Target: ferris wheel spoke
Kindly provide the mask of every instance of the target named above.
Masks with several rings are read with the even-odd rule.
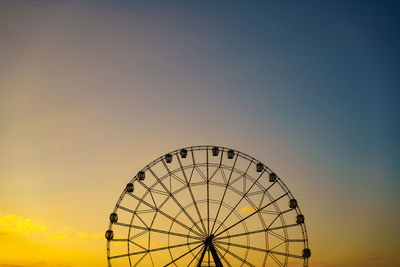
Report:
[[[115,238],[109,241],[114,242],[127,242],[130,240],[125,238],[123,239],[117,239]]]
[[[159,178],[153,171],[150,167],[148,169],[151,173],[153,176],[159,183],[163,188],[170,196],[179,208],[183,211],[186,216],[200,232],[201,233],[202,231],[200,227],[198,226],[194,220],[187,212],[176,198]],[[162,160],[163,164],[167,170],[167,171],[169,170],[164,161],[163,162]]]
[[[135,239],[149,232],[147,230],[143,230],[138,233],[134,235],[129,237],[130,240]]]
[[[258,213],[260,209],[261,210],[264,209],[269,206],[273,204],[279,200],[287,195],[289,193],[286,193],[269,203],[257,210],[253,212],[249,215],[242,219],[230,226],[223,230],[217,234],[215,234],[215,238],[216,237],[227,231],[240,223],[253,216],[253,215]],[[221,225],[225,222],[227,218],[225,218]],[[231,214],[233,211],[233,210],[229,213]],[[220,228],[219,226],[216,231]]]
[[[287,228],[298,226],[300,226],[300,225],[295,223],[295,224],[286,225],[274,227],[269,228],[269,230],[277,230]]]
[[[235,258],[240,261],[244,264],[248,265],[249,266],[255,267],[256,266],[252,264],[245,259],[244,259],[236,254],[226,249],[217,243],[215,243],[215,246],[219,248]]]
[[[283,256],[291,257],[296,258],[303,258],[302,256],[298,255],[291,254],[282,252],[275,251],[272,249],[274,249],[285,243],[286,242],[282,242],[270,249],[267,249],[250,246],[244,245],[239,244],[230,242],[218,241],[217,244],[221,244],[229,246],[229,245],[231,246],[248,249],[260,252],[266,252],[272,254]]]
[[[183,180],[178,176],[174,173],[172,172],[168,173],[172,176],[171,177],[175,178],[175,180],[176,180],[182,184],[183,185],[188,185],[186,184],[188,183]]]
[[[190,266],[193,262],[194,264],[195,260],[203,250],[204,248],[204,247],[198,251],[194,256],[192,260],[191,260],[187,266]]]
[[[209,207],[209,200],[210,202],[209,193],[209,183],[210,185],[209,179],[209,175],[208,170],[209,172],[208,163],[208,150],[206,150],[206,157],[207,161],[206,166],[207,170],[207,174],[205,176],[204,174],[197,165],[194,165],[194,168],[199,174],[205,182],[206,184],[206,196],[207,194],[206,203],[207,208],[206,212],[207,216],[206,218],[207,224],[207,229],[205,233],[208,235],[209,233],[209,229],[210,225],[209,220],[210,222],[210,217],[209,212],[210,214]],[[194,159],[194,154],[193,157]]]
[[[206,149],[206,153],[207,171],[206,183],[207,182],[206,186],[207,190],[207,233],[206,231],[207,235],[208,235],[210,231],[210,205],[209,207],[210,201],[209,203],[210,199],[209,193],[210,194],[209,190],[210,183],[209,178],[209,174],[208,157],[208,149]]]
[[[194,167],[194,168],[198,173],[204,181],[205,182],[207,182],[208,179],[207,178],[196,164]]]
[[[197,263],[197,267],[200,267],[203,261],[205,255],[207,251],[207,246],[204,245],[204,246],[201,251],[202,251],[198,262]]]
[[[183,243],[179,244],[170,246],[159,247],[159,248],[148,249],[141,251],[134,252],[118,255],[109,257],[109,259],[114,259],[118,258],[125,257],[147,253],[156,252],[164,250],[176,248],[184,246],[194,245],[200,243],[202,243],[196,247],[196,248],[202,245],[203,241],[196,241],[194,242]]]
[[[273,249],[275,249],[282,245],[286,243],[286,240],[283,241],[279,243],[273,247],[272,248],[268,248],[268,250],[273,251],[275,250]]]
[[[193,149],[191,150],[192,160],[193,161],[191,173],[189,180],[189,183],[191,183],[191,179],[192,180],[195,169],[196,164],[194,154]]]
[[[233,246],[241,248],[249,249],[261,252],[265,252],[266,250],[266,249],[254,247],[251,246],[238,244],[230,242],[219,241],[216,243],[221,244],[229,246]]]
[[[207,165],[214,167],[216,166],[217,167],[211,175],[210,175],[208,180],[211,182],[212,180],[216,175],[220,169],[221,167],[221,165],[215,164],[211,164],[211,163]]]
[[[261,206],[264,200],[266,195],[267,195],[267,191],[274,185],[275,185],[276,181],[275,182],[271,184],[271,185],[266,188],[261,196],[261,198],[258,206]]]
[[[264,190],[263,189],[263,193],[259,203],[259,206],[261,206],[262,202],[263,204],[264,199],[267,194],[268,190],[276,184],[277,184],[277,181],[279,180],[277,180],[274,182]]]
[[[185,224],[174,218],[161,210],[161,209],[154,206],[143,199],[140,198],[133,194],[129,193],[127,194],[129,195],[137,200],[142,203],[146,205],[157,212],[171,220],[175,222],[181,226],[194,233],[198,235],[198,236],[202,236],[202,234],[201,234],[189,227]],[[119,206],[118,207],[120,208],[131,213],[136,214],[136,212],[132,210],[125,207]],[[181,208],[183,212],[185,212],[185,208]],[[165,200],[164,203],[162,204],[165,204]]]
[[[228,184],[228,181],[224,171],[224,169],[225,168],[221,167],[223,165],[220,165],[220,168],[219,168],[223,182],[224,183],[222,183],[224,187]]]
[[[302,259],[304,258],[300,255],[297,255],[281,252],[271,250],[267,250],[266,252],[274,255],[278,255],[288,257]]]
[[[275,237],[284,241],[285,243],[287,239],[283,236],[279,234],[272,231],[269,231],[269,234],[273,235]]]
[[[179,163],[179,165],[183,175],[192,200],[194,204],[196,212],[197,212],[198,217],[200,221],[204,232],[206,232],[206,228],[205,226],[202,218],[198,207],[197,202],[194,197],[190,184],[190,183],[186,175],[186,173],[184,169],[181,161],[178,155],[176,155]],[[192,173],[193,175],[193,172]]]
[[[285,210],[287,211],[280,212],[277,214],[276,215],[276,216],[268,226],[267,229],[271,230],[271,231],[279,229],[282,229],[278,227],[271,227],[278,218],[282,215],[288,212],[289,211],[291,210]],[[283,228],[288,228],[286,227],[285,227],[287,225],[283,225],[281,226],[285,226]],[[295,225],[299,225],[297,224],[293,224],[293,226]],[[291,224],[290,226],[292,226]]]
[[[230,186],[234,185],[235,183],[242,179],[243,181],[244,179],[242,178],[245,178],[245,174],[243,174],[239,176],[235,179],[230,182],[229,185]],[[244,191],[243,190],[242,194],[246,193]]]
[[[210,183],[209,178],[209,174],[208,157],[208,149],[206,149],[206,160],[207,166],[206,171],[207,169],[207,175],[206,179],[207,183],[207,216],[207,236],[210,232],[210,209],[209,204],[210,198],[209,193],[210,195],[209,189]]]
[[[164,205],[168,202],[169,198],[168,196],[167,199],[166,197],[162,203],[157,206],[159,207],[156,206],[159,210],[163,208]]]
[[[282,266],[286,266],[275,256],[276,255],[270,254],[267,255],[271,255],[270,256],[278,265],[284,267]]]
[[[217,254],[218,252],[219,257],[225,262],[227,266],[232,267],[232,266],[227,260],[223,254],[222,256],[222,253],[216,248],[215,247]]]
[[[168,264],[164,265],[165,266],[163,267],[168,266],[174,263],[188,254],[195,250],[203,245],[203,243],[200,244],[192,249],[186,252],[170,262]]]
[[[166,192],[153,188],[148,189],[152,191],[150,192],[156,193],[160,195],[169,196]]]
[[[150,204],[134,195],[129,193],[131,196],[141,201],[145,204],[154,209],[154,210],[162,215],[167,218],[173,221],[179,225],[183,227],[193,233],[201,237],[202,235],[196,231],[189,227],[185,224],[176,219],[162,211],[163,210],[158,209]],[[118,205],[117,207],[121,209],[131,213],[136,214],[135,211],[132,210],[128,208]]]
[[[142,255],[139,259],[133,266],[138,266],[139,263],[144,259],[147,254],[148,253],[146,253]]]
[[[152,228],[144,227],[136,225],[123,223],[116,222],[115,225],[123,226],[135,229],[143,230],[144,232],[148,231],[151,232],[155,232],[168,235],[172,235],[181,237],[194,239],[201,240],[203,239],[197,236],[187,235],[179,233],[168,231]],[[112,239],[115,240],[117,239]]]
[[[149,256],[153,267],[155,266],[152,255],[151,254],[150,252],[149,255]]]
[[[235,168],[238,157],[238,155],[236,155],[234,162],[232,166],[231,171],[224,189],[224,192],[221,199],[213,224],[211,230],[211,232],[212,234],[215,226],[215,224],[218,219],[218,218],[221,208],[223,202],[227,191],[229,186],[230,180],[231,180],[234,168]],[[224,173],[223,169],[221,169],[221,173]],[[250,162],[250,164],[249,167],[251,164]],[[221,156],[222,158],[222,155]]]
[[[222,263],[219,257],[219,255],[217,251],[212,242],[209,245],[209,249],[212,255],[214,262],[216,266],[217,267],[223,267]]]
[[[300,226],[297,224],[290,224],[292,225],[278,226],[280,227],[269,228],[252,231],[239,233],[237,234],[230,235],[219,237],[215,237],[215,240],[219,240],[224,239],[238,237],[246,235],[255,234],[265,232],[269,232],[275,230],[276,230],[293,227],[296,226]],[[289,239],[286,241],[291,242],[295,242],[297,241],[292,241]],[[298,239],[299,241],[296,242],[300,242],[300,240],[302,240],[304,241],[304,239]]]
[[[136,211],[136,216],[143,224],[144,225],[148,228],[150,228],[148,226],[139,215]]]
[[[144,250],[148,250],[146,248],[135,242],[130,239],[132,238],[129,238],[128,242],[129,242],[139,247]]]
[[[217,232],[220,228],[231,215],[237,207],[241,202],[242,200],[246,198],[247,194],[249,193],[252,188],[261,177],[264,174],[265,170],[264,170],[250,187],[246,192],[246,193],[242,195],[242,196],[235,206],[233,208],[228,214],[222,222],[220,226],[214,231]],[[253,161],[251,161],[250,166],[252,162]],[[248,169],[250,167],[249,165]]]

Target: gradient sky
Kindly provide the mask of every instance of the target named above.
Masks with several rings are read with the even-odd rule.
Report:
[[[400,5],[395,1],[299,1],[260,2],[202,1],[197,3],[180,1],[132,3],[128,1],[97,2],[43,1],[1,1],[0,6],[0,248],[0,266],[106,266],[104,231],[108,224],[108,217],[125,185],[138,170],[157,157],[169,151],[190,145],[213,144],[231,147],[249,154],[264,162],[281,176],[298,200],[306,217],[312,255],[310,266],[399,266],[400,182],[399,148],[400,28]]]

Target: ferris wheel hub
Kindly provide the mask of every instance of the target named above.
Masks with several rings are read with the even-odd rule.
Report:
[[[204,241],[204,244],[208,245],[211,244],[214,238],[214,235],[212,234],[208,236],[207,236]]]

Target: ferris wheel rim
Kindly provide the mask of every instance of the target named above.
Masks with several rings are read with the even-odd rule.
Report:
[[[238,150],[222,146],[202,145],[192,146],[177,149],[169,152],[157,158],[148,164],[143,168],[139,171],[145,172],[164,160],[166,155],[170,155],[175,156],[179,159],[179,153],[184,149],[192,153],[195,151],[206,150],[206,151],[210,150],[215,147],[219,147],[222,157],[222,153],[232,150],[234,151],[236,157],[240,157],[247,160],[251,163],[262,163],[265,169],[262,172],[266,171],[270,173],[273,173],[272,169],[271,169],[265,164],[253,157],[249,155]],[[285,196],[289,197],[289,199],[294,199],[293,195],[289,189],[280,177],[277,177],[276,181],[272,184],[278,184],[282,190],[286,192]],[[302,234],[304,237],[304,247],[308,249],[309,247],[307,230],[306,229],[306,225],[303,223],[300,225]],[[130,194],[124,190],[121,194],[113,210],[113,214],[117,212],[119,208],[119,205],[123,200],[125,196]],[[110,240],[107,240],[107,257],[110,265]],[[138,181],[137,175],[130,180],[131,184]],[[299,205],[295,209],[297,214],[302,214]],[[114,223],[110,221],[108,229],[111,231]],[[223,224],[222,222],[215,232],[217,232]],[[178,171],[181,169],[176,169],[173,171]],[[225,255],[229,252],[224,251]],[[129,241],[128,243],[128,252],[129,250]],[[308,262],[308,258],[304,260]],[[232,166],[232,173],[234,169]],[[222,198],[221,203],[224,202]],[[184,211],[180,211],[179,214],[183,212]],[[224,257],[221,258],[225,261]],[[230,166],[224,166],[228,168]],[[143,183],[140,180],[139,183]],[[213,234],[212,232],[207,234]],[[134,214],[132,218],[133,221]],[[196,225],[194,223],[193,227]],[[184,167],[191,168],[186,166]],[[214,228],[214,225],[211,227]],[[307,266],[306,264],[303,266]]]

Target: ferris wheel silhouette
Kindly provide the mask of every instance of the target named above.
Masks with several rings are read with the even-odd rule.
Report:
[[[109,218],[109,227],[105,234],[107,241],[108,266],[289,266],[307,266],[311,251],[309,247],[304,215],[301,212],[297,201],[279,176],[263,163],[244,153],[232,149],[219,146],[194,146],[173,151],[158,158],[147,165],[126,185]]]

